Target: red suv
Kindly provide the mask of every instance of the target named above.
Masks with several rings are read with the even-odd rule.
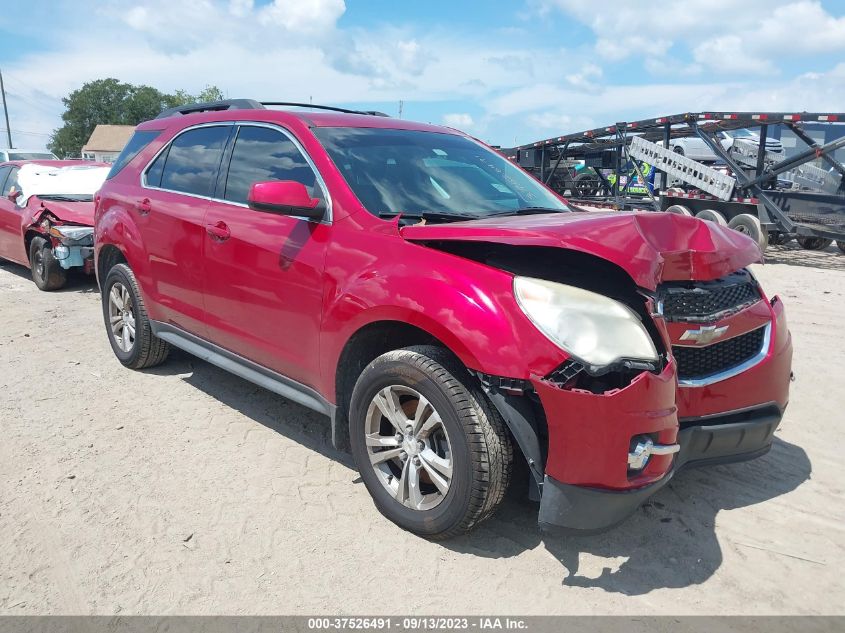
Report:
[[[768,299],[746,266],[762,259],[757,244],[737,232],[692,218],[664,213],[573,213],[556,194],[482,143],[455,130],[352,111],[232,100],[173,109],[139,126],[99,193],[96,212],[95,255],[106,327],[113,350],[123,365],[138,369],[160,364],[173,345],[330,417],[335,445],[348,446],[379,511],[403,528],[436,539],[464,532],[493,513],[505,493],[514,459],[528,463],[531,496],[540,499],[539,523],[577,531],[602,530],[623,520],[685,464],[744,460],[767,452],[787,403],[792,344],[779,298]]]

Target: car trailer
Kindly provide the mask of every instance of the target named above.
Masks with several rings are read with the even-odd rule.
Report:
[[[729,226],[752,236],[764,250],[770,241],[781,244],[794,237],[807,249],[825,249],[834,239],[845,252],[845,166],[833,156],[835,151],[845,147],[845,136],[820,146],[802,128],[803,123],[845,124],[845,113],[702,112],[678,114],[607,126],[551,138],[500,151],[566,198],[575,206],[663,211],[692,215]],[[784,126],[806,145],[806,149],[789,157],[766,150],[766,141],[771,126]],[[697,137],[712,151],[716,161],[697,161],[671,150],[672,138]],[[744,128],[757,129],[759,142],[735,138],[727,149],[716,135]]]

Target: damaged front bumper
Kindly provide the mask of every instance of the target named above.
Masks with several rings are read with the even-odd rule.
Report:
[[[774,434],[784,412],[773,403],[750,410],[730,413],[702,420],[697,424],[685,427],[678,434],[679,450],[670,469],[659,480],[638,488],[620,490],[568,484],[546,475],[544,482],[538,521],[542,530],[587,534],[604,531],[622,522],[650,497],[668,483],[674,474],[683,468],[749,460],[763,455],[770,450]]]
[[[647,499],[670,481],[671,477],[683,467],[747,460],[765,454],[770,448],[784,409],[777,401],[695,419],[678,420],[675,364],[671,361],[660,373],[642,372],[624,387],[600,393],[562,387],[540,377],[531,381],[545,415],[548,432],[548,447],[538,520],[541,528],[578,533],[593,533],[611,528],[629,516]]]
[[[94,227],[88,227],[64,225],[55,225],[50,228],[49,233],[52,243],[54,256],[62,268],[67,270],[80,267],[84,268],[87,273],[93,270],[94,242]]]

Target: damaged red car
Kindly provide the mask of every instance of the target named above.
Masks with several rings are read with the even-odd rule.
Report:
[[[106,331],[115,354],[125,366],[138,369],[163,363],[173,345],[329,417],[336,446],[348,446],[377,508],[394,523],[423,536],[442,539],[468,530],[495,512],[507,488],[514,465],[522,462],[530,473],[529,496],[539,500],[540,525],[581,532],[606,529],[622,521],[684,466],[744,460],[765,454],[787,405],[792,350],[781,299],[767,296],[748,267],[762,258],[756,243],[737,232],[692,218],[664,213],[580,213],[532,177],[483,144],[457,131],[361,112],[236,100],[177,108],[139,126],[101,190],[96,212],[96,265]]]
[[[109,170],[107,164],[85,161],[44,160],[40,161],[13,161],[0,164],[0,258],[12,261],[30,268],[33,280],[39,289],[47,291],[59,289],[65,285],[68,272],[77,269],[93,274],[93,237],[94,207],[93,196],[104,180]]]

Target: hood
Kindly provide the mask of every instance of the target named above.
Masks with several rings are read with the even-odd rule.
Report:
[[[516,246],[537,246],[565,248],[590,254],[612,262],[627,272],[639,287],[654,290],[661,281],[706,280],[717,279],[752,263],[762,262],[762,255],[756,242],[732,229],[686,216],[668,213],[642,212],[574,212],[569,213],[503,217],[445,224],[405,226],[399,232],[408,241],[461,241],[501,243]]]
[[[88,226],[94,226],[94,202],[70,202],[50,200],[40,200],[37,196],[33,196],[29,203],[29,207],[33,209],[32,221],[37,222],[39,217],[44,211],[48,211],[62,222],[78,224]]]

